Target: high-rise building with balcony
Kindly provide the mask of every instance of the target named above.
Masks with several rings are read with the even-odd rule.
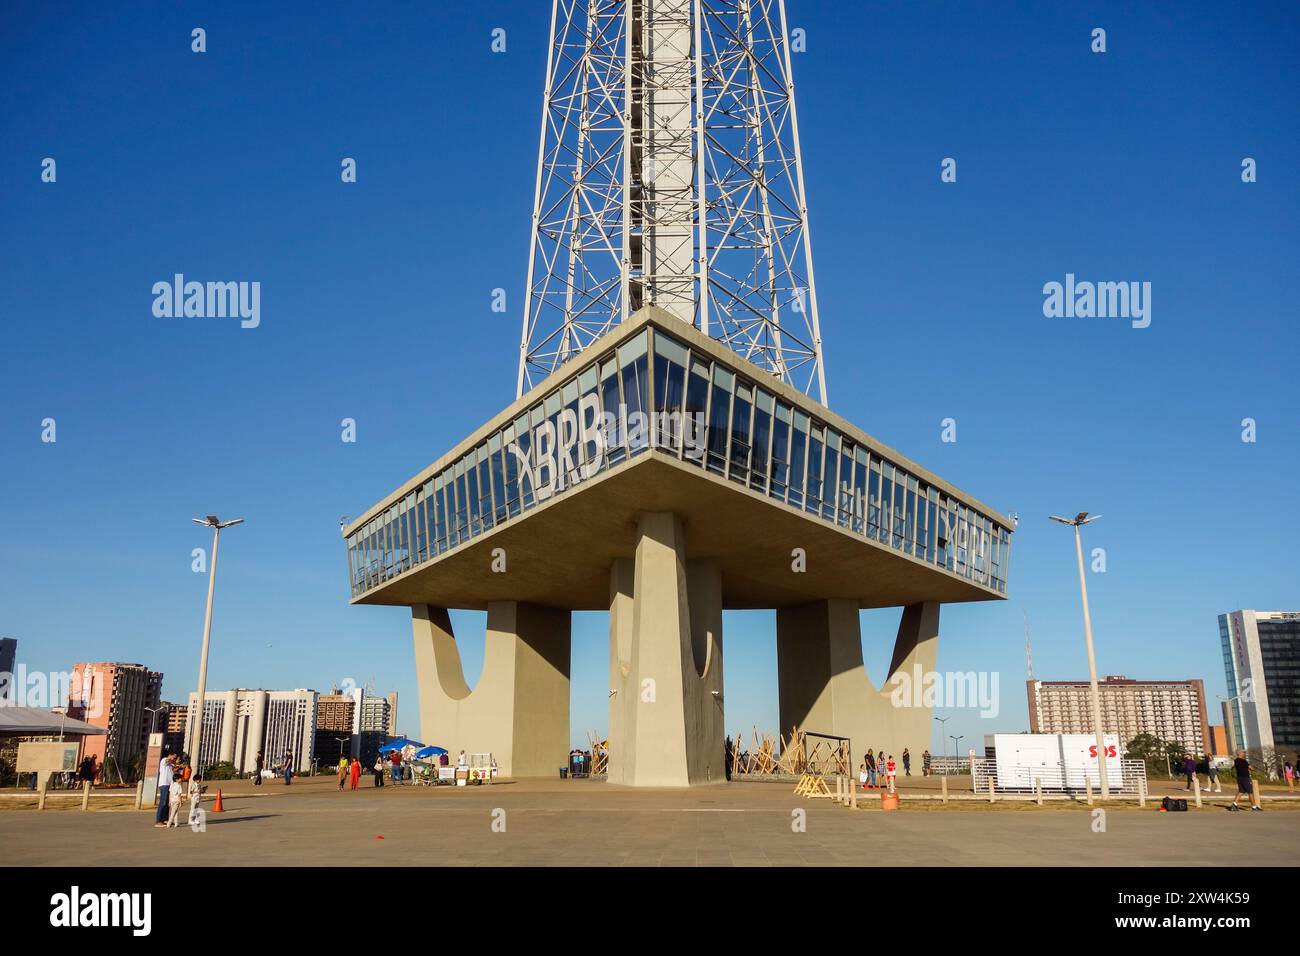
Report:
[[[1198,755],[1209,752],[1212,742],[1207,718],[1203,680],[1163,681],[1136,680],[1121,676],[1107,676],[1098,683],[1104,733],[1116,733],[1125,746],[1139,734],[1150,734],[1164,741],[1177,742],[1187,751]],[[1049,681],[1029,680],[1027,684],[1031,733],[1090,734],[1094,732],[1090,681]]]
[[[79,662],[73,665],[68,712],[69,717],[104,728],[104,734],[82,737],[82,755],[94,754],[102,762],[114,761],[123,775],[147,747],[151,716],[150,709],[159,709],[163,674],[152,671],[142,664],[115,662]]]

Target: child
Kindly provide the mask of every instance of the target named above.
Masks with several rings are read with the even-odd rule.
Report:
[[[186,788],[190,807],[187,821],[193,830],[203,811],[201,809],[201,801],[204,788],[199,777],[192,775]]]
[[[889,792],[891,793],[895,792],[896,765],[893,755],[889,755],[886,765],[886,773]]]
[[[859,777],[862,789],[867,789],[868,773],[865,758],[860,768]]]
[[[181,774],[182,780],[178,780],[173,786],[173,792],[169,807],[169,814],[167,824],[168,828],[178,828],[182,802],[187,793],[187,785],[183,781],[183,773]]]

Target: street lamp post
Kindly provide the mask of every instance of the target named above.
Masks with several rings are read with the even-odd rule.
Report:
[[[954,740],[954,756],[957,756],[960,740],[964,739],[964,735],[949,735],[949,739]]]
[[[945,742],[945,752],[946,750],[946,743],[944,740],[944,733],[946,729],[946,721],[952,718],[948,717],[934,717],[933,719],[941,723],[941,742]]]
[[[214,533],[200,666],[197,688],[195,709],[191,717],[191,731],[186,742],[186,751],[197,772],[204,714],[205,693],[213,608],[213,603],[220,531],[243,522],[243,518],[222,522],[214,515],[207,515],[204,519],[194,518],[193,521],[201,525],[212,527]]]
[[[1097,673],[1088,600],[1080,530],[1081,526],[1099,519],[1101,515],[1090,515],[1086,512],[1080,512],[1073,519],[1050,515],[1051,520],[1075,527],[1076,549],[1080,581],[1086,644],[1090,678],[1092,711],[1097,752],[1099,781],[1102,800],[1109,799],[1109,788]]]

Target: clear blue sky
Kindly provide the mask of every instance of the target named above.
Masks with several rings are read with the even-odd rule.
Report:
[[[190,549],[210,544],[192,515],[244,516],[223,545],[209,686],[327,687],[348,677],[401,693],[401,729],[417,730],[408,612],[349,605],[339,516],[356,515],[512,400],[549,3],[521,2],[320,4],[291,13],[269,4],[6,6],[0,28],[0,634],[16,636],[27,667],[62,671],[79,659],[131,659],[166,672],[165,696],[181,699],[195,683],[206,579],[190,571]],[[1100,670],[1145,678],[1205,678],[1212,693],[1225,692],[1215,615],[1230,608],[1300,608],[1295,546],[1300,170],[1297,103],[1300,9],[1293,4],[835,4],[789,0],[790,24],[807,30],[808,52],[794,57],[828,380],[834,410],[994,506],[1018,514],[1007,602],[945,608],[939,668],[1001,673],[1001,714],[995,721],[956,711],[947,731],[967,736],[1026,727],[1022,611],[1029,611],[1038,677],[1086,677],[1073,544],[1048,512],[1101,511],[1086,544],[1106,548],[1108,572],[1089,578]],[[744,612],[724,624],[728,729],[777,727],[774,617]],[[154,319],[150,287],[174,275],[262,282],[261,328],[212,319]],[[1042,285],[1065,277],[1152,282],[1152,323],[1044,318]],[[606,726],[606,616],[583,613],[574,624],[573,738]],[[863,615],[868,668],[878,680],[888,661],[897,612]],[[481,669],[483,616],[457,616],[470,683]],[[359,183],[340,183],[342,157],[358,159]],[[1090,53],[1090,30],[1105,27],[1109,52]],[[493,288],[508,289],[508,314],[489,311]],[[958,420],[958,443],[940,443],[942,418]],[[341,418],[358,421],[357,444],[339,441]],[[189,52],[194,26],[207,29],[208,53]],[[942,158],[958,160],[958,182],[940,183]],[[1258,160],[1258,183],[1241,183],[1242,158]],[[492,28],[507,30],[507,54],[489,51]],[[42,158],[57,159],[57,183],[40,182]],[[1242,418],[1258,420],[1258,442],[1240,441]],[[44,418],[57,419],[57,444],[40,442]]]

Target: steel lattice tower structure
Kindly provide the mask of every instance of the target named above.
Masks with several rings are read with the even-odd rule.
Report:
[[[519,396],[642,306],[656,305],[826,405],[826,390],[784,0],[553,0],[517,387]]]

